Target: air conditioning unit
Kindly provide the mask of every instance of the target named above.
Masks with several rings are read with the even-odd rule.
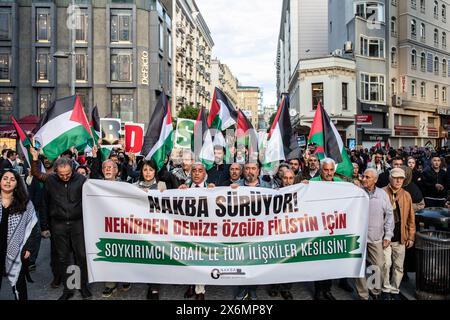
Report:
[[[345,53],[349,53],[353,52],[353,45],[351,41],[346,41],[344,44],[344,51]]]
[[[397,95],[394,95],[393,98],[393,103],[392,101],[393,106],[398,107],[402,106],[402,97]]]

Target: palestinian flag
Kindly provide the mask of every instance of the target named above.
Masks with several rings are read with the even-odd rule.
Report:
[[[319,101],[308,140],[308,142],[318,144],[315,152],[321,160],[326,157],[333,159],[336,163],[336,173],[349,177],[352,177],[353,170],[353,166],[347,153],[340,135],[335,126]]]
[[[168,99],[164,92],[162,92],[156,106],[149,123],[147,131],[145,136],[141,154],[146,155],[145,159],[150,160],[150,159],[154,160],[157,165],[159,171],[164,165],[166,157],[170,155],[173,147],[173,142],[172,138],[173,134],[173,128],[171,116],[171,108]]]
[[[23,130],[17,122],[13,116],[11,116],[11,119],[17,133],[17,136],[19,140],[19,144],[22,152],[27,162],[29,167],[31,167],[31,163],[32,157],[30,151],[29,151],[31,147],[33,147],[31,142]]]
[[[258,152],[258,139],[257,134],[251,123],[242,111],[243,110],[238,110],[237,126],[236,135],[237,141],[237,145],[244,145],[248,147],[249,156],[255,152]]]
[[[227,97],[220,89],[216,87],[214,93],[208,118],[208,126],[211,128],[217,129],[221,131],[225,130],[236,123],[237,117],[237,113],[234,107],[231,102]]]
[[[91,117],[90,126],[93,137],[93,139],[94,145],[98,145],[98,140],[99,140],[101,136],[100,127],[100,120],[97,105],[95,105],[95,106],[92,110]]]
[[[208,126],[207,121],[206,114],[206,110],[203,106],[199,111],[194,128],[194,153],[196,156],[199,155],[197,160],[201,161],[205,165],[206,171],[212,168],[214,164],[215,157],[214,156],[214,151],[211,133]],[[197,152],[198,149],[201,152]]]
[[[289,113],[289,97],[284,95],[279,108],[268,135],[264,163],[271,163],[276,161],[287,160],[288,155],[296,148],[298,147],[298,143],[294,139],[294,131],[293,131]]]
[[[46,112],[43,116],[39,125],[39,129],[35,136],[35,143],[37,147],[41,148],[43,152],[50,161],[55,160],[59,155],[73,146],[80,146],[93,139],[90,127],[80,99],[76,96],[68,97],[56,100]]]

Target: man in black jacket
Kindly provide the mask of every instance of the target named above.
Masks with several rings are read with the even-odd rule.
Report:
[[[230,165],[224,163],[225,150],[223,146],[219,145],[215,145],[214,148],[215,163],[213,168],[209,169],[207,173],[208,174],[207,183],[211,183],[217,186],[222,186],[230,177],[229,173],[229,169]]]
[[[84,299],[88,299],[92,296],[87,286],[88,282],[85,245],[84,238],[82,202],[82,189],[83,185],[86,180],[84,176],[73,171],[72,166],[72,160],[65,158],[60,158],[54,162],[55,173],[46,175],[44,189],[44,212],[49,216],[51,225],[52,236],[54,240],[59,261],[61,267],[64,287],[64,291],[59,300],[67,300],[73,297],[74,293],[73,289],[68,287],[68,275],[66,271],[71,262],[71,255],[74,254],[76,263],[80,269],[81,273],[81,294]],[[34,170],[32,170],[33,175],[38,179],[43,178]],[[37,168],[37,161],[33,160],[33,166]]]
[[[423,193],[426,207],[444,207],[447,197],[447,187],[446,172],[442,169],[440,169],[441,163],[440,157],[436,154],[434,154],[431,159],[431,167],[428,167],[424,170],[422,179]]]

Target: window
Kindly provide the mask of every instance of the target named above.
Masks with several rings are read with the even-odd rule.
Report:
[[[111,42],[131,42],[132,38],[132,19],[131,10],[112,10],[110,20],[111,18]]]
[[[443,87],[442,90],[442,102],[446,103],[447,101],[447,87]]]
[[[411,35],[412,39],[416,39],[417,33],[417,25],[415,20],[413,20],[415,19],[411,20]]]
[[[442,75],[443,77],[447,77],[448,67],[447,61],[448,60],[444,59],[442,61]]]
[[[421,71],[424,72],[426,71],[426,55],[423,51],[421,54]]]
[[[416,89],[416,80],[412,80],[411,85],[411,93],[412,97],[416,97],[417,94]]]
[[[397,50],[394,46],[391,50],[391,66],[395,68],[397,67]]]
[[[163,59],[161,58],[159,62],[159,82],[161,86],[164,84],[164,70]]]
[[[348,83],[342,83],[342,110],[348,110]]]
[[[417,3],[417,1],[415,0],[410,0],[410,4],[412,9],[416,9]]]
[[[76,90],[76,94],[78,97],[81,103],[86,114],[86,115],[90,114],[89,105],[89,90],[86,90],[82,89],[80,90]]]
[[[420,0],[420,9],[422,13],[425,13],[425,0]]]
[[[442,19],[445,23],[446,21],[446,15],[447,17],[446,11],[446,7],[443,3],[442,6],[442,12],[441,10]]]
[[[12,113],[13,105],[13,95],[9,93],[0,93],[0,122],[10,122],[10,117]]]
[[[111,81],[128,82],[132,81],[132,53],[120,52],[122,53],[115,53],[111,55]]]
[[[8,53],[0,53],[0,82],[9,82],[10,80],[10,63],[11,55]]]
[[[76,81],[84,82],[88,80],[87,71],[87,55],[84,53],[78,53],[75,55],[76,61]]]
[[[12,13],[10,8],[0,8],[0,40],[11,40],[12,30],[12,24],[11,26],[12,20]]]
[[[162,17],[164,16],[164,10],[159,0],[157,0],[156,3],[156,8],[159,16]]]
[[[420,29],[420,33],[421,41],[425,42],[426,40],[426,28],[424,23],[421,23]]]
[[[437,76],[439,73],[439,58],[436,56],[434,59],[434,72]]]
[[[51,41],[51,25],[50,8],[37,8],[36,13],[36,40],[39,42],[47,42]]]
[[[373,75],[365,74],[361,74],[361,100],[373,102],[384,102],[385,100],[384,80],[384,76]]]
[[[88,40],[88,13],[87,9],[80,9],[79,14],[76,15],[75,19],[76,25],[75,23],[76,29],[76,34],[75,34],[77,43],[78,42],[87,42]]]
[[[439,87],[440,86],[436,85],[434,87],[434,99],[437,103],[439,100]]]
[[[434,29],[434,44],[437,48],[439,45],[439,33],[438,29]]]
[[[383,39],[375,38],[370,38],[368,39],[364,37],[361,37],[361,46],[360,51],[362,55],[372,57],[380,58],[384,58],[384,41]]]
[[[160,51],[164,51],[164,27],[163,22],[160,21],[159,26],[159,49]]]
[[[421,99],[422,98],[424,99],[426,96],[426,86],[425,82],[421,82],[420,91],[421,95]]]
[[[320,101],[323,106],[323,96],[324,92],[323,83],[313,83],[312,86],[312,109],[315,110],[316,110],[319,102]]]
[[[434,18],[437,19],[439,18],[438,9],[439,11],[438,6],[438,2],[436,1],[434,1],[433,14],[434,12]]]
[[[385,22],[384,15],[384,5],[380,3],[374,2],[366,2],[364,3],[360,3],[355,5],[355,15],[360,17],[364,19],[370,20],[372,22]]]
[[[415,70],[417,67],[417,53],[415,49],[414,48],[411,52],[411,68]]]
[[[397,0],[391,0],[392,7],[393,6],[397,6]]]
[[[170,31],[168,31],[168,42],[167,40],[168,44],[168,58],[171,59],[172,59],[172,36]]]
[[[37,61],[36,59],[37,67],[37,82],[48,82],[49,80],[49,68],[50,56],[48,52],[43,50],[37,50]]]
[[[446,49],[447,45],[447,37],[445,32],[443,32],[442,35],[442,48],[445,49]]]
[[[397,37],[397,24],[396,19],[395,17],[391,17],[391,36],[393,37]]]
[[[391,80],[391,95],[396,95],[397,93],[397,82],[395,78],[394,78],[392,79]]]
[[[50,105],[51,99],[51,95],[49,94],[39,94],[38,99],[38,109],[39,115],[43,115],[49,107]]]
[[[133,102],[134,102],[133,95],[129,94],[112,94],[112,118],[120,118],[124,122],[130,122],[134,121]]]

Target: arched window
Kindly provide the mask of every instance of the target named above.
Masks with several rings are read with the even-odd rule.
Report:
[[[442,61],[442,75],[443,77],[447,77],[447,73],[448,67],[447,61],[448,60],[444,59]]]
[[[426,28],[424,23],[421,23],[420,28],[420,36],[422,41],[425,41],[426,37]]]
[[[397,22],[395,17],[391,17],[391,36],[393,37],[397,37]]]
[[[397,67],[397,49],[394,47],[392,47],[391,50],[391,64],[393,68]]]
[[[446,49],[447,45],[447,36],[445,32],[443,32],[442,35],[442,48],[445,49]]]
[[[417,53],[415,49],[414,48],[411,52],[411,67],[412,69],[416,69],[417,67]]]
[[[438,11],[439,10],[438,7],[438,1],[434,1],[434,5],[433,10],[434,16],[437,20],[439,16]]]
[[[439,33],[438,29],[434,29],[434,44],[435,46],[439,46]]]
[[[435,101],[439,101],[439,87],[440,86],[436,85],[434,87],[434,97]]]
[[[412,19],[411,22],[411,36],[414,40],[416,38],[417,32],[417,27],[416,20]]]
[[[442,100],[444,103],[447,102],[447,87],[443,87],[442,90]]]
[[[414,98],[417,94],[416,89],[416,80],[412,80],[411,85],[411,94]]]
[[[410,2],[411,8],[416,9],[416,7],[417,1],[415,0],[411,0]]]
[[[446,15],[447,17],[446,10],[446,5],[444,4],[442,4],[442,9],[441,11],[442,19],[445,23],[446,19]]]
[[[396,95],[397,93],[397,83],[396,78],[392,78],[391,81],[391,93],[392,95]]]
[[[426,96],[426,86],[425,82],[421,82],[420,92],[421,94],[421,98],[425,98]]]
[[[426,12],[425,11],[425,0],[420,0],[420,8],[422,13]]]
[[[439,73],[439,58],[436,56],[434,59],[434,72],[437,76]]]
[[[422,52],[421,55],[421,71],[424,72],[425,72],[426,68],[426,57],[425,52]]]

